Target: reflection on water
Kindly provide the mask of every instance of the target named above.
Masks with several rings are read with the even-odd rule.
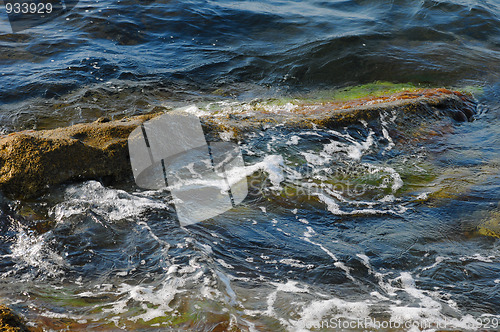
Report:
[[[270,1],[260,2],[238,1],[124,1],[82,1],[68,13],[44,25],[15,34],[0,31],[0,90],[1,124],[5,130],[54,127],[64,124],[91,120],[103,115],[112,116],[147,112],[167,104],[198,102],[202,100],[235,97],[248,99],[324,87],[347,86],[379,80],[440,85],[487,84],[498,77],[500,34],[497,2],[490,0],[474,3],[467,1],[382,1]]]

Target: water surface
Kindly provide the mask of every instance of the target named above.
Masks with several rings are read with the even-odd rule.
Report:
[[[498,318],[500,314],[500,243],[497,237],[480,235],[482,225],[499,223],[500,8],[495,1],[181,1],[82,1],[70,12],[49,23],[12,35],[4,23],[0,35],[0,124],[4,133],[24,129],[43,129],[92,120],[104,115],[114,118],[195,103],[208,109],[232,110],[248,107],[262,100],[321,95],[326,90],[379,80],[448,87],[481,86],[475,122],[459,123],[445,117],[412,117],[387,112],[373,121],[338,128],[292,131],[279,127],[248,135],[240,142],[246,164],[256,170],[248,179],[251,193],[239,207],[217,217],[186,228],[179,227],[168,191],[143,191],[131,184],[108,186],[95,181],[59,186],[35,201],[13,201],[2,197],[0,220],[0,298],[41,329],[106,330],[156,329],[222,331],[234,326],[246,331],[278,331],[321,330],[321,324],[360,319],[395,320],[448,324],[449,328],[465,330],[473,320]]]

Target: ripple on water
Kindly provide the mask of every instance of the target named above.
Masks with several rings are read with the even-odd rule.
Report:
[[[237,326],[243,330],[313,330],[321,324],[359,319],[398,320],[439,324],[451,329],[466,329],[473,319],[498,317],[500,290],[499,240],[481,229],[495,230],[498,206],[499,104],[498,72],[500,36],[496,1],[388,1],[234,2],[230,1],[147,3],[128,1],[83,3],[49,24],[18,34],[0,32],[0,124],[4,133],[17,129],[51,128],[77,122],[90,121],[104,115],[112,118],[167,109],[193,101],[218,116],[259,106],[270,113],[296,109],[292,97],[281,103],[283,96],[308,96],[306,92],[380,80],[445,85],[478,84],[487,86],[475,122],[460,125],[447,120],[397,117],[389,112],[373,122],[332,130],[287,131],[279,127],[248,135],[241,144],[248,168],[229,177],[232,182],[248,176],[250,194],[246,201],[232,211],[192,227],[180,228],[166,191],[141,191],[134,187],[111,188],[93,180],[70,186],[32,202],[11,202],[2,198],[0,275],[2,300],[20,310],[32,323],[56,330],[123,329],[220,330]],[[47,218],[50,225],[39,231],[19,209],[23,204],[48,212],[34,218]],[[269,97],[278,97],[278,103],[261,101]],[[230,140],[233,133],[225,132],[221,138]]]

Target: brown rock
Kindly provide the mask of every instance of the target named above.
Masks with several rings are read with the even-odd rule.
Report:
[[[99,121],[51,130],[17,132],[6,136],[0,139],[0,189],[9,196],[17,198],[30,198],[44,192],[49,186],[73,180],[94,179],[109,179],[118,181],[130,176],[131,172],[127,144],[127,138],[131,131],[143,122],[155,115],[145,115],[122,120],[105,122]]]
[[[30,198],[41,194],[53,185],[69,181],[89,179],[100,179],[118,181],[132,177],[127,144],[128,135],[140,124],[161,113],[144,115],[116,121],[102,118],[92,123],[82,124],[51,130],[17,132],[0,138],[0,190],[6,195],[16,198]],[[459,93],[441,89],[428,89],[415,92],[398,94],[375,99],[357,100],[352,102],[303,105],[294,111],[280,111],[271,113],[261,110],[253,110],[249,112],[232,113],[222,117],[208,116],[201,119],[205,132],[212,136],[224,131],[230,131],[237,137],[250,130],[258,130],[278,124],[293,128],[328,127],[343,126],[363,119],[368,120],[377,117],[382,111],[396,111],[406,114],[416,113],[425,116],[445,113],[453,117],[456,112],[462,112],[461,120],[472,118],[471,103],[469,99]]]
[[[207,132],[218,132],[228,130],[233,130],[236,136],[247,131],[264,129],[269,126],[280,124],[286,127],[301,128],[345,126],[357,122],[362,119],[368,121],[377,117],[383,112],[392,111],[397,111],[398,113],[411,114],[423,116],[444,115],[450,116],[458,121],[472,121],[474,112],[474,104],[470,98],[458,92],[442,89],[424,89],[413,92],[405,92],[383,97],[369,98],[346,102],[336,102],[316,104],[305,104],[292,111],[285,111],[269,112],[252,110],[235,114],[229,114],[223,117],[204,118],[204,126],[208,128]]]

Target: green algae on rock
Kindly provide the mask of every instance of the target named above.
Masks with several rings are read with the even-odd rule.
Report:
[[[0,190],[9,197],[20,198],[29,198],[38,196],[54,185],[70,181],[76,181],[88,179],[100,179],[112,181],[120,181],[132,178],[127,143],[128,136],[137,126],[161,113],[156,113],[113,121],[100,119],[94,122],[49,130],[16,132],[0,138]],[[292,129],[345,126],[362,120],[369,121],[388,111],[397,112],[410,116],[415,115],[426,117],[448,115],[459,121],[468,121],[474,117],[473,103],[470,97],[459,92],[442,89],[414,89],[392,94],[384,94],[379,91],[373,96],[349,100],[313,103],[305,101],[298,103],[292,107],[259,108],[217,113],[205,112],[200,118],[206,134],[210,137],[217,137],[224,133],[231,133],[231,138],[242,138],[246,132],[260,130],[279,125]]]
[[[336,100],[328,102],[316,102],[300,101],[279,106],[273,105],[269,108],[264,104],[236,111],[221,112],[209,117],[204,118],[204,124],[210,133],[225,132],[231,132],[234,137],[241,137],[245,132],[259,130],[278,125],[294,129],[302,128],[335,127],[348,125],[363,120],[368,121],[377,117],[383,112],[394,111],[410,115],[430,116],[439,115],[448,115],[458,121],[472,121],[474,113],[474,107],[472,98],[459,92],[442,89],[419,89],[415,90],[399,92],[394,94],[380,95],[349,100]]]

